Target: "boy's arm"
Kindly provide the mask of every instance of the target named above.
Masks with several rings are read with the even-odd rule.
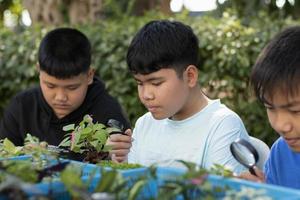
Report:
[[[215,164],[219,164],[229,168],[229,169],[238,174],[247,169],[235,160],[230,151],[230,144],[234,141],[239,138],[243,138],[244,139],[249,140],[248,134],[240,118],[235,114],[226,116],[222,121],[218,123],[214,132],[208,139],[207,143],[208,149],[204,156],[205,156],[203,160],[205,168],[211,168]]]

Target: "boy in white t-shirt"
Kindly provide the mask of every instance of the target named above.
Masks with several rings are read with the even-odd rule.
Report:
[[[148,166],[152,164],[157,164],[161,166],[182,167],[182,165],[175,160],[182,160],[194,162],[202,167],[209,168],[215,163],[229,167],[235,172],[239,172],[244,169],[232,156],[229,149],[230,144],[238,138],[248,139],[248,134],[240,118],[218,100],[211,100],[202,92],[198,82],[198,40],[190,27],[179,22],[173,21],[162,20],[149,22],[134,37],[128,50],[127,57],[127,61],[129,68],[137,82],[139,98],[149,112],[144,115],[137,120],[133,133],[134,140],[128,156],[128,161]]]

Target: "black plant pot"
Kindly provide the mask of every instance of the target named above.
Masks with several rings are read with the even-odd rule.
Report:
[[[81,154],[82,153],[71,152],[73,151],[70,151],[66,152],[60,152],[59,156],[66,159],[74,160],[82,162],[92,163],[94,164],[99,162],[102,160],[109,160],[109,153],[107,152],[85,152]]]
[[[70,160],[74,160],[82,162],[84,160],[85,156],[85,154],[76,153],[76,152],[69,151],[67,152],[60,152],[59,155],[61,158],[70,159]]]

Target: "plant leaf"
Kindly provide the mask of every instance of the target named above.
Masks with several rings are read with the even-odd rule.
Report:
[[[92,134],[93,130],[91,127],[88,127],[84,128],[81,132],[81,137],[86,137]]]
[[[10,153],[14,153],[16,150],[16,146],[7,138],[5,138],[3,142],[3,149],[8,152]]]
[[[66,169],[62,171],[60,176],[62,181],[70,192],[74,197],[79,197],[80,195],[80,193],[75,189],[87,189],[84,187],[86,187],[84,183],[82,181],[80,176],[81,172],[80,169],[74,166],[71,165],[66,167]]]
[[[94,131],[104,129],[105,127],[105,125],[104,124],[96,123],[96,125],[95,123],[93,127]]]
[[[102,173],[102,176],[100,182],[96,188],[95,191],[100,192],[109,192],[111,188],[117,177],[118,173],[116,170],[106,171],[102,170],[101,175]]]
[[[104,130],[103,131],[99,130],[98,132],[97,130],[93,136],[93,139],[95,139],[99,141],[99,143],[104,144],[105,144],[108,138],[107,132]]]
[[[62,142],[57,146],[59,147],[67,147],[71,145],[70,137],[65,137],[67,138],[64,138]]]
[[[137,199],[138,195],[142,189],[148,182],[148,181],[143,179],[138,181],[137,181],[130,190],[129,193],[128,200],[133,200]]]
[[[63,127],[63,131],[71,131],[75,129],[75,124],[70,124],[68,125],[67,125]]]

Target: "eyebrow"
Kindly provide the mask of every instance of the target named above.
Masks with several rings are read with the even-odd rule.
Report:
[[[65,85],[62,87],[71,87],[80,86],[80,83],[75,83],[73,84]],[[44,80],[43,82],[50,85],[57,86],[57,84],[49,82]]]
[[[149,82],[158,80],[162,80],[165,78],[161,77],[151,77],[153,78],[149,78],[144,81],[145,82]],[[135,77],[134,78],[135,80],[141,82],[143,82],[141,80]]]
[[[290,102],[290,103],[277,106],[273,106],[275,105],[269,103],[265,103],[265,106],[268,106],[282,108],[288,108],[298,106],[300,106],[300,101],[292,101],[294,102]]]
[[[282,105],[283,108],[289,107],[300,106],[300,101],[294,101],[285,105]]]

